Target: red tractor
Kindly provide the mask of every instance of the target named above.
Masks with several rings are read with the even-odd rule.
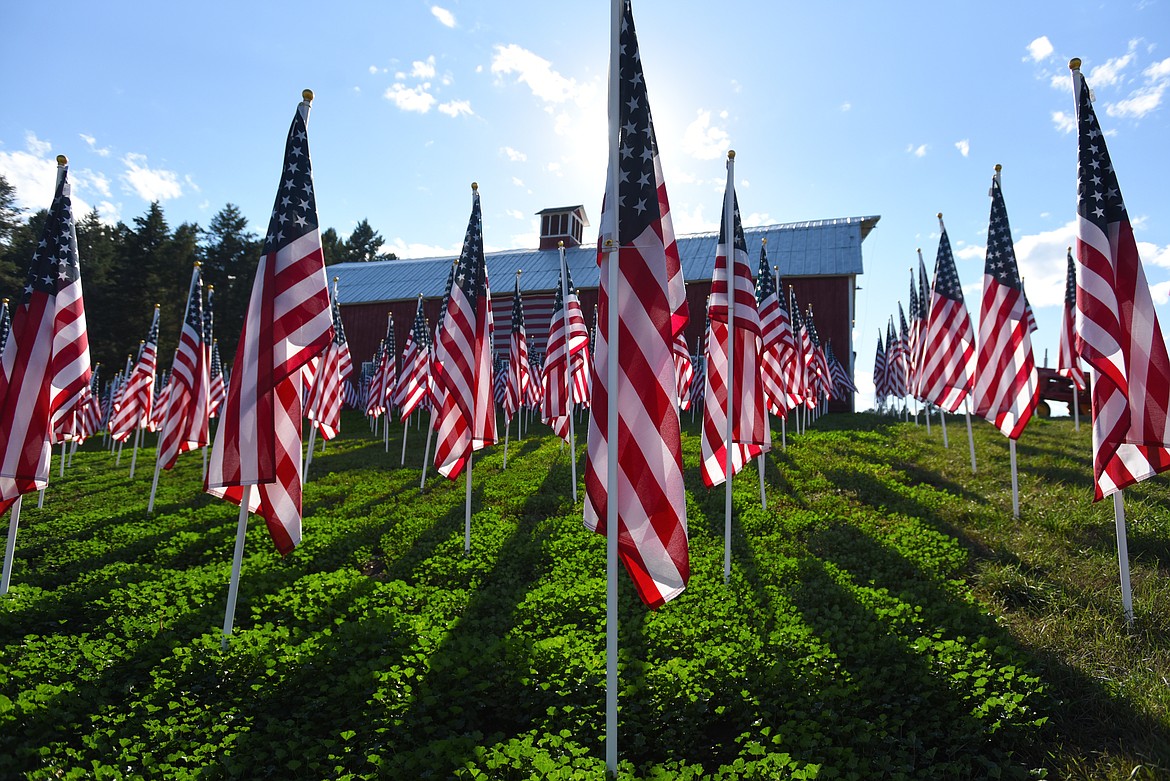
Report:
[[[1038,368],[1039,393],[1038,416],[1044,418],[1050,417],[1052,411],[1047,401],[1055,401],[1067,403],[1071,417],[1073,401],[1073,383],[1071,379],[1059,375],[1055,369],[1047,368]],[[1089,381],[1087,373],[1085,378],[1086,388],[1077,392],[1077,401],[1081,417],[1088,420],[1091,416],[1091,403]]]

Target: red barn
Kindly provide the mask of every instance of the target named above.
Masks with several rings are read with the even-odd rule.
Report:
[[[755,271],[762,239],[766,238],[769,263],[779,268],[785,293],[791,285],[803,311],[811,305],[821,342],[831,342],[838,357],[852,377],[855,351],[852,339],[857,278],[863,271],[861,244],[880,219],[877,215],[744,228]],[[590,224],[581,205],[542,210],[541,231],[540,249],[496,251],[486,255],[497,351],[506,358],[516,270],[522,270],[520,281],[524,302],[526,330],[531,351],[543,355],[558,276],[558,242],[565,242],[567,263],[581,300],[587,323],[592,327],[599,280],[595,246],[582,245],[582,229]],[[342,317],[355,362],[370,361],[387,327],[387,314],[393,315],[396,341],[400,352],[413,321],[417,299],[421,293],[429,324],[433,329],[454,255],[434,258],[336,264],[325,270],[337,278]],[[705,304],[710,287],[718,238],[716,231],[676,237],[692,315],[686,336],[693,353],[701,349]],[[853,398],[831,403],[830,410],[853,411]]]

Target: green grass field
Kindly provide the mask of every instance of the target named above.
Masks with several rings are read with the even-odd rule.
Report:
[[[410,428],[405,469],[399,467],[402,427],[392,426],[388,454],[359,416],[347,412],[342,436],[315,457],[305,494],[304,544],[281,560],[257,518],[249,526],[233,643],[224,652],[220,639],[237,517],[236,507],[200,493],[198,454],[183,455],[173,473],[162,474],[155,517],[145,512],[155,451],[143,450],[135,479],[94,441],[78,452],[64,479],[53,478],[42,510],[25,497],[10,595],[0,599],[0,778],[602,778],[604,771],[605,540],[581,526],[581,505],[571,503],[569,451],[546,433],[511,442],[506,471],[499,446],[474,460],[472,554],[463,556],[464,483],[432,475],[419,493],[422,434]],[[947,449],[939,431],[869,415],[827,417],[767,457],[768,510],[761,509],[754,465],[735,479],[732,582],[722,583],[724,490],[702,487],[697,427],[683,415],[692,576],[687,592],[657,612],[646,611],[621,573],[620,757],[622,778],[823,779],[1170,779],[1170,489],[1161,477],[1126,491],[1136,622],[1129,629],[1122,614],[1111,502],[1091,503],[1089,426],[1074,434],[1071,420],[1035,420],[1018,443],[1022,519],[1012,520],[1007,441],[986,423],[974,424],[979,471],[972,475],[961,418],[951,419]]]

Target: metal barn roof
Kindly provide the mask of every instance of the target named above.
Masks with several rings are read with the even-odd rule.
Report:
[[[778,265],[782,277],[862,275],[861,243],[881,217],[864,216],[763,226],[744,230],[753,264],[757,264],[761,238],[766,238],[769,263]],[[441,297],[454,256],[419,259],[345,263],[326,267],[327,275],[338,277],[338,296],[343,305],[397,301],[416,298],[420,294],[427,298]],[[522,292],[554,290],[558,282],[558,252],[551,250],[526,249],[486,253],[489,280],[494,296],[513,290],[516,269],[522,270],[520,284]],[[688,282],[711,280],[718,235],[712,232],[677,237],[684,276]],[[590,245],[566,249],[566,259],[577,288],[596,288],[599,284],[599,269],[596,262],[596,246]]]

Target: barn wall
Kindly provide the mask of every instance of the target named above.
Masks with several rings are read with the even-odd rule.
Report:
[[[848,368],[852,365],[850,307],[855,278],[850,276],[830,277],[795,277],[783,279],[786,297],[789,284],[794,288],[800,308],[805,311],[812,304],[817,330],[823,344],[831,340],[838,359]],[[385,334],[388,311],[394,316],[396,345],[400,356],[414,319],[416,300],[385,303],[342,305],[341,314],[355,365],[360,369],[361,362],[371,360],[379,341]],[[526,332],[531,352],[543,353],[547,338],[548,319],[551,311],[552,292],[545,294],[528,293],[524,295]],[[705,306],[710,287],[710,281],[696,281],[686,285],[691,316],[686,332],[687,343],[693,354],[701,350],[701,338],[705,323]],[[496,337],[496,350],[506,356],[510,328],[512,293],[492,296],[492,300]],[[593,327],[597,288],[578,290],[586,325]],[[439,315],[440,298],[424,299],[424,311],[432,331]],[[831,402],[830,409],[834,411],[852,411],[853,399]]]

